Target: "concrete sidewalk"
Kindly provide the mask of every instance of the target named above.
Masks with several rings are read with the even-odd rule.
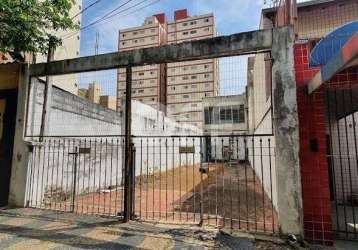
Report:
[[[146,223],[132,222],[127,224],[123,224],[116,218],[106,218],[91,216],[84,216],[68,213],[60,213],[48,210],[26,209],[9,209],[7,210],[0,210],[0,249],[110,249],[153,249],[157,250],[166,249],[254,249],[255,245],[252,241],[245,239],[234,239],[227,236],[220,235],[216,229],[204,229],[194,226],[152,224]],[[279,248],[266,248],[269,249],[288,249],[281,245]]]

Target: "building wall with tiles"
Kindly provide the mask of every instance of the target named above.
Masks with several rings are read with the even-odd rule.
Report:
[[[297,90],[297,97],[299,120],[301,175],[303,202],[304,226],[304,235],[305,239],[311,242],[319,244],[332,245],[333,241],[331,214],[331,206],[329,184],[328,164],[327,157],[326,125],[327,121],[326,115],[325,90],[323,87],[312,94],[308,96],[307,89],[307,82],[320,70],[317,68],[309,68],[309,46],[306,44],[297,44],[294,49],[295,53],[295,63]],[[317,144],[317,148],[312,148],[313,143]]]

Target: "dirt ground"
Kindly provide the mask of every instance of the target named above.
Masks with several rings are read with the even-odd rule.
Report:
[[[201,223],[216,226],[255,231],[278,232],[276,213],[268,196],[262,189],[259,179],[255,177],[252,168],[244,164],[219,164],[207,164],[203,166],[208,171],[203,175],[199,170],[199,165],[183,166],[164,172],[159,172],[152,174],[145,174],[136,177],[135,204],[136,219],[151,221],[161,221],[185,223]],[[112,216],[122,215],[123,207],[123,188],[109,190],[77,196],[73,208],[71,198],[65,202],[52,203],[45,208],[49,208],[64,211],[71,211],[82,214],[96,214]],[[204,216],[200,218],[201,208]]]

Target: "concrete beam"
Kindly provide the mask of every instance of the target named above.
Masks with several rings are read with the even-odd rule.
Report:
[[[30,154],[28,144],[24,141],[25,121],[25,117],[27,101],[27,97],[29,82],[29,68],[27,64],[20,67],[19,76],[18,99],[17,107],[16,122],[14,143],[14,147],[12,163],[12,167],[10,183],[9,202],[9,206],[14,207],[25,207],[26,203],[26,190],[28,178],[28,166],[30,162],[29,157]]]
[[[293,29],[289,27],[273,31],[273,42],[272,51],[273,65],[272,69],[273,99],[274,117],[273,117],[276,151],[276,173],[278,200],[277,204],[279,221],[281,229],[281,233],[285,235],[292,234],[303,236],[303,215],[301,182],[299,152],[299,129],[297,109],[296,83],[295,79],[294,60],[294,55],[293,50],[295,38]]]
[[[112,69],[129,66],[137,66],[155,64],[176,62],[197,60],[241,55],[270,50],[272,45],[272,30],[261,30],[257,31],[248,32],[194,41],[173,45],[132,50],[118,53],[118,52],[94,56],[85,57],[47,63],[36,64],[30,66],[30,76],[37,76],[56,75],[94,71]]]

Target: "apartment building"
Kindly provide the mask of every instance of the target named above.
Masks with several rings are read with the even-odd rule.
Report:
[[[54,55],[54,60],[61,60],[79,57],[80,55],[80,32],[76,32],[72,30],[58,31],[57,33],[55,34],[63,39],[62,45],[56,48]],[[58,87],[64,90],[72,93],[77,95],[79,84],[79,78],[75,73],[70,75],[53,77],[53,84]],[[73,21],[79,25],[81,24],[81,19],[82,15],[78,13],[80,13],[82,9],[82,0],[75,0],[73,5],[70,11],[70,17],[73,17]],[[36,63],[41,63],[47,61],[47,55],[38,54],[36,57]]]
[[[133,67],[132,72],[132,96],[133,100],[136,100],[151,106],[156,109],[165,111],[166,97],[166,86],[165,82],[166,66],[157,64],[138,67]],[[119,33],[119,40],[118,42],[119,52],[142,48],[153,47],[166,44],[167,22],[164,14],[159,14],[146,18],[142,26],[121,30]],[[121,109],[124,102],[126,89],[126,70],[122,68],[118,70],[117,85],[117,110]]]
[[[218,59],[210,59],[208,60],[201,60],[188,62],[172,63],[167,65],[167,114],[178,122],[183,123],[188,123],[202,128],[203,122],[203,112],[202,99],[208,97],[218,96]],[[175,44],[195,40],[215,37],[217,34],[215,26],[214,14],[208,14],[197,16],[189,16],[186,9],[176,11],[175,10],[173,22],[168,23],[168,44]]]

